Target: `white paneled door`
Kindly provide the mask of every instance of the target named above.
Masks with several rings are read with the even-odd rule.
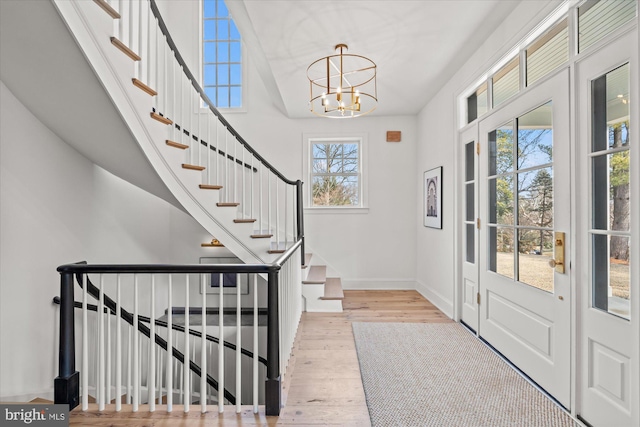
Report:
[[[569,72],[564,69],[513,100],[480,121],[478,129],[480,148],[478,167],[479,265],[479,334],[568,409],[571,403],[571,268],[571,233],[572,229],[569,90]]]

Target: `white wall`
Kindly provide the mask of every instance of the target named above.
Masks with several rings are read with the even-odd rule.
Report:
[[[95,263],[197,263],[199,257],[211,254],[199,244],[211,237],[191,217],[164,201],[114,176],[92,163],[51,132],[16,99],[4,83],[0,82],[0,365],[0,401],[27,400],[37,397],[51,397],[53,380],[57,373],[57,306],[52,304],[52,298],[59,294],[59,276],[55,269],[62,264],[84,260]]]
[[[327,263],[335,273],[341,276],[346,288],[415,288],[415,237],[416,205],[415,156],[417,145],[416,116],[374,117],[363,117],[355,119],[331,120],[316,117],[309,113],[309,119],[288,119],[274,106],[256,68],[248,57],[246,88],[249,92],[245,113],[224,113],[226,118],[252,146],[289,179],[302,179],[305,183],[304,191],[309,191],[308,178],[302,175],[304,133],[325,134],[364,133],[368,134],[368,160],[369,212],[359,214],[307,214],[305,218],[305,230],[307,250],[315,253]],[[161,3],[161,10],[172,36],[194,75],[198,75],[199,39],[198,31],[199,1]],[[387,130],[402,130],[402,143],[386,143]]]
[[[456,186],[456,158],[461,159],[463,152],[455,149],[458,138],[457,96],[477,79],[505,54],[544,17],[560,3],[544,0],[542,1],[522,1],[511,14],[428,103],[418,115],[417,167],[414,180],[421,183],[423,172],[437,166],[443,166],[443,230],[424,228],[422,221],[422,204],[415,206],[417,215],[416,274],[418,290],[448,315],[453,316],[456,258],[456,250],[454,228],[457,221],[461,221],[456,209],[456,198],[461,191]],[[422,198],[422,183],[416,187],[416,198]]]

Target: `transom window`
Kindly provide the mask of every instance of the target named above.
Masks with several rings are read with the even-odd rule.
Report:
[[[242,108],[242,51],[240,34],[223,0],[203,0],[203,85],[204,91],[217,108]]]
[[[310,139],[311,162],[310,175],[312,185],[310,206],[351,207],[362,207],[361,158],[361,138],[332,138],[330,139]]]

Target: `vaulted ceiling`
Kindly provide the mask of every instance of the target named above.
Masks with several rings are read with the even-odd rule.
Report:
[[[418,113],[465,61],[504,20],[521,0],[268,0],[238,0],[227,3],[274,103],[288,116],[294,118],[313,117],[308,108],[309,83],[306,76],[307,67],[315,60],[334,53],[334,46],[339,43],[348,44],[350,53],[366,56],[377,64],[379,105],[374,115],[412,115]]]

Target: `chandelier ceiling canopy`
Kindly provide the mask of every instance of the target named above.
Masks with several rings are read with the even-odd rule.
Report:
[[[336,118],[348,118],[361,116],[372,112],[377,107],[377,85],[376,78],[377,68],[375,63],[364,56],[344,53],[349,47],[345,44],[339,44],[334,47],[338,53],[314,61],[307,69],[307,76],[310,82],[310,110],[315,114],[323,117]]]

